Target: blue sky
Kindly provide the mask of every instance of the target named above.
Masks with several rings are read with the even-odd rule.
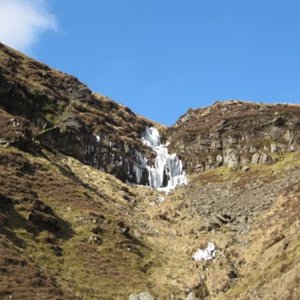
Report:
[[[134,111],[156,121],[169,125],[173,124],[187,109],[208,106],[218,100],[237,99],[274,103],[279,102],[300,103],[300,0],[117,0],[0,0],[0,39],[55,68],[74,75],[89,86],[92,90],[108,96],[112,99],[128,106]],[[26,3],[37,12],[34,22],[27,20],[31,38],[27,43],[18,43],[15,26],[9,33],[7,27],[1,25],[1,10],[7,2]],[[20,28],[24,29],[22,17],[15,18],[13,9],[9,20],[18,20]],[[8,37],[13,32],[14,41]]]

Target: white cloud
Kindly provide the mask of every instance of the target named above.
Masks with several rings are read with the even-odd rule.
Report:
[[[39,35],[48,30],[56,30],[56,19],[54,15],[49,12],[47,1],[49,0],[0,0],[0,41],[5,44],[22,51],[29,51],[32,45],[38,41]]]

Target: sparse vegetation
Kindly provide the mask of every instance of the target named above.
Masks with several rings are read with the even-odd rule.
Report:
[[[166,194],[149,188],[126,183],[137,150],[151,160],[153,154],[139,141],[144,128],[155,123],[133,113],[127,108],[101,95],[93,94],[75,78],[52,69],[0,44],[0,283],[0,299],[127,299],[131,293],[149,292],[158,300],[185,299],[191,293],[201,299],[299,299],[300,243],[299,229],[300,193],[299,106],[285,105],[265,105],[236,101],[219,102],[208,108],[188,111],[174,127],[168,129],[156,123],[164,139],[170,138],[172,151],[178,153],[189,169],[188,185]],[[223,162],[216,166],[210,162],[207,167],[202,165],[225,153],[224,143],[232,146],[229,150],[240,151],[247,162],[246,170],[239,165],[229,169]],[[198,248],[204,249],[210,241],[217,246],[215,259],[195,261],[191,257]],[[273,159],[259,164],[251,161],[252,153],[267,154]],[[272,143],[282,144],[283,149],[268,151]],[[295,149],[287,148],[295,144]]]

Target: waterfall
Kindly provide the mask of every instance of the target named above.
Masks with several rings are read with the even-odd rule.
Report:
[[[145,165],[149,173],[148,180],[151,187],[167,192],[173,189],[178,185],[183,185],[187,183],[186,174],[183,168],[182,161],[178,158],[176,154],[169,154],[168,151],[167,144],[162,144],[160,135],[157,129],[153,127],[149,127],[151,128],[147,128],[142,138],[143,144],[151,148],[156,154],[154,166]]]

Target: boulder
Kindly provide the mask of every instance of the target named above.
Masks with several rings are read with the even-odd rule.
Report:
[[[246,172],[250,170],[250,167],[248,166],[243,166],[242,169],[243,172]]]

